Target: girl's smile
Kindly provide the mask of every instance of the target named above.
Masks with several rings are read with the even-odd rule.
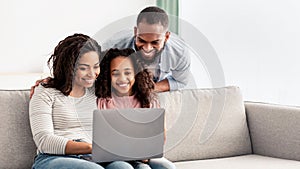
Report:
[[[130,59],[130,58],[122,56],[118,56],[111,61],[110,66],[111,80],[112,88],[114,89],[117,96],[129,96],[133,94],[132,91],[132,87],[135,81],[135,74],[133,65],[131,60]]]

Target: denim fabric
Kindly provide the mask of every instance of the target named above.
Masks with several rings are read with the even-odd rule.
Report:
[[[176,168],[175,164],[165,158],[158,158],[154,159],[150,159],[149,164],[152,169],[176,169]]]
[[[176,166],[170,161],[164,158],[158,158],[156,159],[150,159],[148,163],[143,163],[139,161],[130,162],[130,163],[134,168],[135,169],[176,169]]]
[[[84,169],[104,169],[103,165],[104,167],[105,165],[105,169],[133,169],[133,168],[129,163],[122,161],[116,161],[109,163],[108,163],[99,164],[89,161],[83,159],[87,159],[88,155],[56,155],[42,154],[38,154],[40,155],[36,156],[35,161],[32,167],[32,169]]]
[[[84,169],[138,169],[176,169],[175,165],[170,161],[164,158],[150,159],[148,163],[143,163],[139,161],[132,161],[128,162],[122,161],[118,161],[102,163],[98,164],[91,161],[91,155],[87,154],[88,155],[54,155],[44,154],[40,154],[36,156],[35,161],[31,169]]]

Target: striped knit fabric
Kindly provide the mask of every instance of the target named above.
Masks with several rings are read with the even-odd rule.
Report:
[[[33,138],[38,149],[38,152],[44,153],[55,154],[65,154],[65,148],[68,140],[81,139],[87,142],[92,143],[92,118],[93,110],[97,109],[96,102],[96,97],[93,89],[87,89],[84,96],[77,98],[72,97],[63,95],[60,91],[52,88],[45,88],[41,86],[36,87],[34,95],[30,101],[29,114],[30,122]]]

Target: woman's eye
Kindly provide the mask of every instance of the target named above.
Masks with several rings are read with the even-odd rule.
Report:
[[[79,67],[79,70],[84,71],[87,69],[83,67]]]
[[[125,72],[125,75],[131,75],[131,72]]]

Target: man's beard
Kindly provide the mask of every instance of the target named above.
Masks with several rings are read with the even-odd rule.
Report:
[[[158,52],[156,50],[155,53],[152,59],[145,59],[142,52],[141,51],[137,51],[138,58],[144,63],[144,64],[149,65],[155,62],[156,58],[159,57],[160,53],[161,55],[162,50]]]

